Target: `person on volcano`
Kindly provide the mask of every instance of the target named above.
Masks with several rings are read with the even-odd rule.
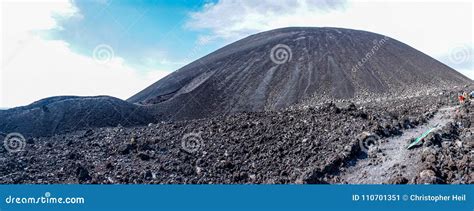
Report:
[[[458,96],[458,97],[460,104],[463,104],[464,103],[466,99],[464,95],[465,94],[462,94]]]

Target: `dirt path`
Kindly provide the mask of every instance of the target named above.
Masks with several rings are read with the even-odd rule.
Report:
[[[375,148],[369,150],[367,158],[354,160],[346,170],[341,172],[339,176],[342,181],[351,184],[380,184],[388,182],[388,180],[398,174],[402,175],[410,181],[414,178],[418,169],[421,158],[422,147],[408,150],[406,149],[408,140],[419,136],[431,128],[436,127],[440,128],[452,120],[453,112],[458,107],[449,107],[441,109],[425,124],[412,129],[405,130],[403,135],[380,140]]]

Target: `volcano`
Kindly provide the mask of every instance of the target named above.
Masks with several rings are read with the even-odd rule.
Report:
[[[256,34],[233,43],[187,65],[155,83],[128,99],[129,102],[144,105],[153,105],[158,113],[158,118],[166,120],[176,120],[201,118],[246,111],[274,110],[309,102],[316,103],[330,100],[375,98],[381,96],[390,97],[432,89],[439,89],[473,83],[470,79],[427,55],[397,40],[378,34],[364,31],[336,28],[291,27],[273,30]]]
[[[370,32],[336,28],[297,28],[293,27],[273,30],[253,35],[226,46],[189,64],[165,77],[125,101],[107,96],[86,97],[62,96],[43,99],[29,105],[0,111],[0,133],[19,132],[28,136],[46,136],[89,128],[144,125],[164,121],[174,121],[214,117],[243,112],[273,111],[295,106],[304,106],[340,100],[349,100],[357,102],[385,97],[394,98],[419,94],[472,84],[471,80],[456,71],[415,49],[394,39]]]
[[[266,184],[360,184],[473,184],[472,163],[472,136],[474,115],[472,102],[458,103],[457,93],[474,89],[473,81],[432,58],[394,39],[369,32],[332,28],[284,28],[253,35],[216,51],[176,71],[125,101],[109,96],[94,96],[90,97],[62,96],[47,98],[25,106],[0,111],[0,149],[0,184],[69,184],[74,183],[97,184]],[[407,145],[421,135],[425,138],[417,146],[408,150]]]

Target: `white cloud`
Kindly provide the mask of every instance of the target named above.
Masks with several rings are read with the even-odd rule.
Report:
[[[291,26],[341,27],[371,31],[397,39],[417,49],[450,65],[451,52],[460,45],[473,46],[473,2],[469,1],[356,1],[350,1],[345,4],[337,3],[329,5],[324,1],[298,0],[294,1],[250,0],[222,0],[216,3],[209,4],[201,11],[191,14],[191,19],[186,25],[193,29],[203,29],[212,31],[210,37],[221,38],[229,42],[234,41],[251,34],[272,29]],[[472,66],[473,57],[465,60],[472,63],[463,66]],[[275,6],[276,1],[280,7]]]
[[[231,40],[239,39],[247,35],[262,31],[286,26],[305,25],[314,25],[316,21],[311,19],[314,19],[315,15],[320,14],[337,7],[342,6],[342,2],[337,0],[282,0],[278,1],[266,0],[255,1],[251,0],[222,0],[216,3],[208,3],[201,12],[196,12],[191,14],[191,19],[187,24],[188,27],[196,29],[210,29],[215,37]],[[310,21],[306,18],[310,16]]]
[[[10,107],[28,104],[36,100],[47,97],[59,95],[109,95],[126,99],[168,73],[164,71],[155,71],[141,72],[126,65],[123,58],[115,57],[110,61],[104,64],[97,63],[91,56],[78,55],[70,50],[68,43],[58,40],[45,40],[35,31],[51,29],[57,26],[53,15],[60,15],[64,17],[80,16],[79,11],[68,1],[27,2],[21,1],[2,2],[2,55],[2,61],[0,93],[0,107]]]

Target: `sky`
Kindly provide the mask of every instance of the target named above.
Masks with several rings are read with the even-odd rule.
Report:
[[[1,37],[0,108],[25,105],[46,97],[61,95],[77,95],[81,96],[108,95],[126,99],[161,78],[187,64],[221,47],[255,33],[277,28],[292,26],[338,27],[370,31],[385,35],[403,42],[419,50],[474,79],[473,1],[403,1],[304,0],[117,0],[1,0],[0,9]]]

